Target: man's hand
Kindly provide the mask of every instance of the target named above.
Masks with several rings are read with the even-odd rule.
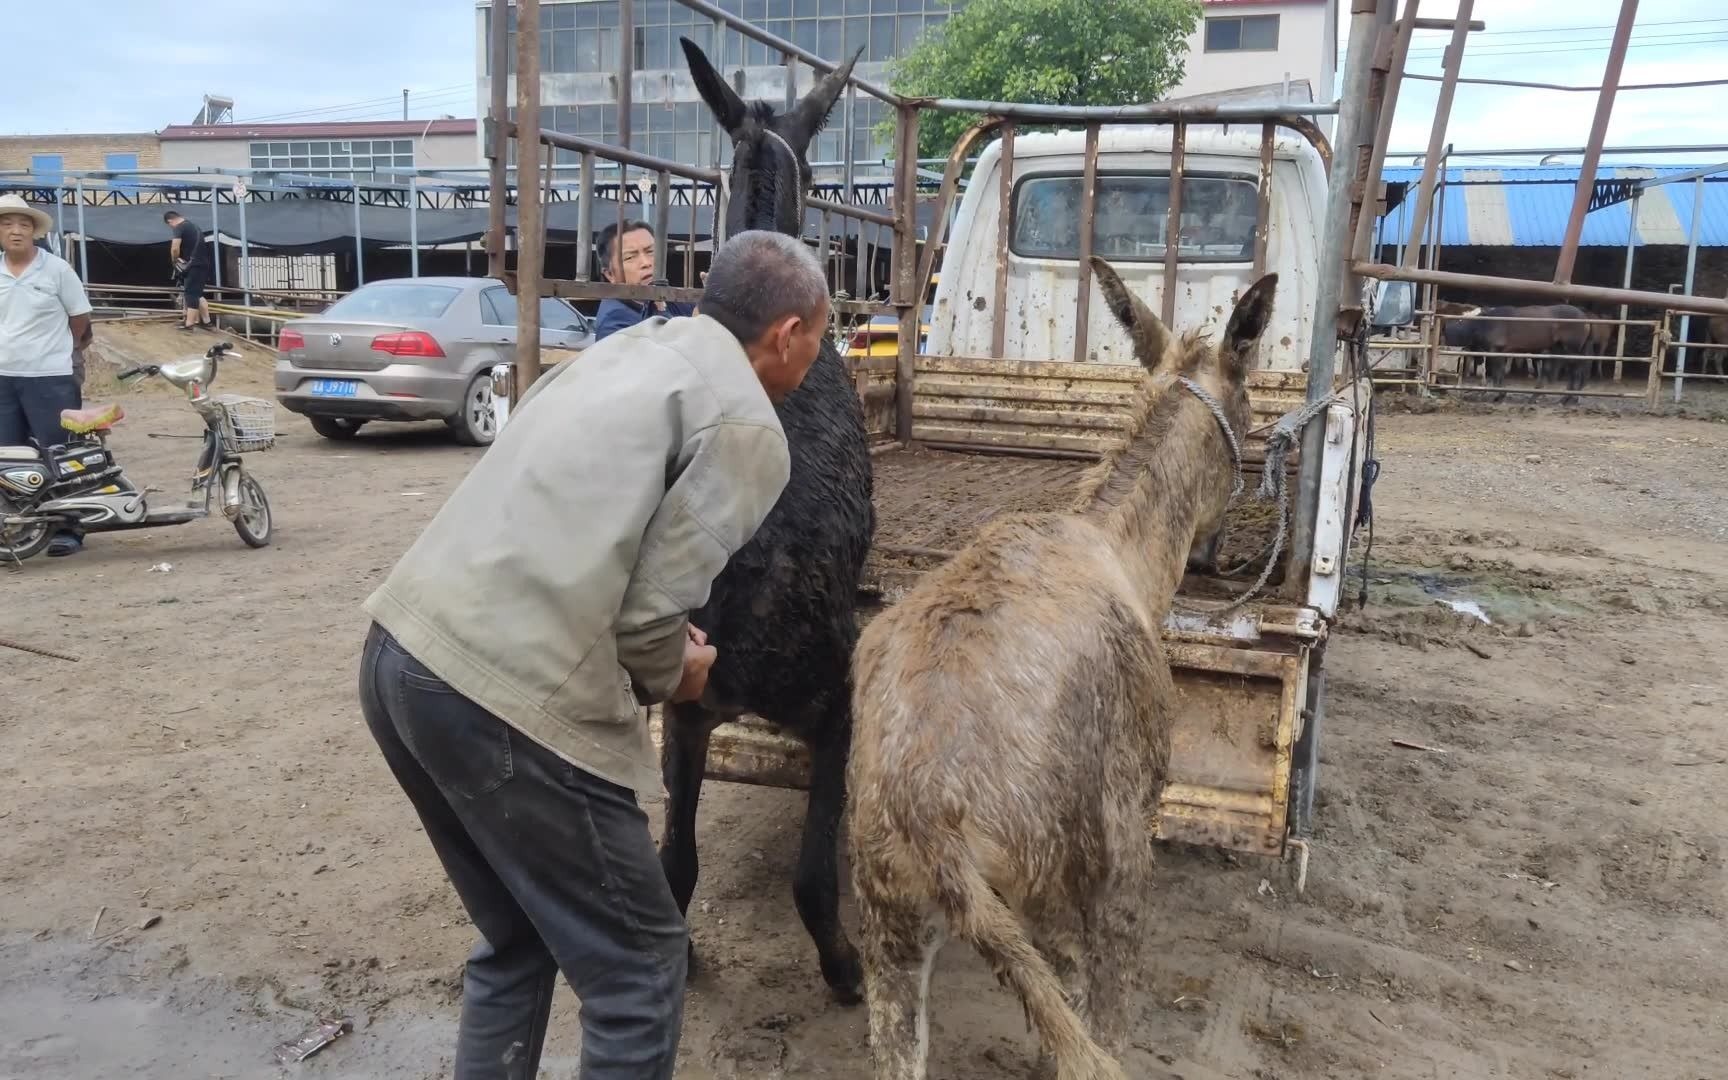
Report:
[[[692,626],[685,646],[682,679],[669,700],[675,703],[694,701],[700,697],[706,685],[709,672],[717,658],[717,649],[704,643],[707,636]],[[701,635],[701,643],[697,639],[697,635]]]
[[[687,624],[687,633],[690,641],[699,646],[707,644],[708,640],[706,633],[693,624]]]

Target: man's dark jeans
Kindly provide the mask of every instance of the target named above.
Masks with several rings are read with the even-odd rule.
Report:
[[[81,408],[82,404],[81,385],[76,375],[25,377],[0,375],[0,446],[29,445],[31,438],[42,448],[66,443],[71,437],[61,426],[61,410]],[[82,533],[80,529],[56,529],[55,548],[50,548],[50,554],[67,553],[78,548]]]
[[[66,443],[70,437],[61,425],[61,410],[80,408],[82,395],[76,378],[70,374],[62,376],[23,377],[0,375],[0,445],[28,445],[31,438],[44,447]]]
[[[361,703],[367,721],[393,772],[415,807],[447,874],[483,938],[467,960],[455,1080],[532,1080],[541,1055],[556,976],[561,970],[581,1001],[581,1080],[665,1080],[672,1077],[680,1031],[689,936],[633,792],[579,770],[459,694],[404,651],[387,632],[374,624],[365,645],[360,672]]]

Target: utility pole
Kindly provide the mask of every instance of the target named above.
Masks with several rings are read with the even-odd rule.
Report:
[[[403,113],[402,117],[405,122],[409,119],[409,88],[404,88],[402,92],[403,102]]]

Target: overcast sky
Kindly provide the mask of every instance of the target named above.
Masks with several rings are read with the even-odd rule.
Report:
[[[410,116],[475,115],[475,8],[471,0],[231,0],[209,5],[170,5],[123,0],[77,0],[75,21],[23,0],[0,0],[0,6],[18,5],[20,21],[9,27],[7,86],[0,102],[0,130],[11,133],[151,131],[195,119],[205,93],[234,98],[236,119],[348,120],[401,118],[401,89],[410,88]],[[39,48],[15,39],[37,27]]]
[[[75,24],[36,13],[25,20],[41,27],[42,48],[14,48],[0,124],[7,134],[152,130],[193,120],[205,92],[233,97],[238,120],[388,119],[401,116],[401,89],[410,88],[410,116],[474,115],[474,6],[465,0],[234,0],[178,18],[137,0],[81,0]],[[1467,51],[1465,75],[1582,85],[1599,83],[1619,0],[1477,0],[1475,16],[1489,24]],[[1728,0],[1643,0],[1623,82],[1663,82],[1728,77]],[[1582,145],[1588,133],[1595,95],[1465,86],[1458,93],[1448,137],[1460,147]],[[1615,108],[1610,143],[1711,143],[1728,137],[1728,87],[1624,93]],[[1425,146],[1437,85],[1406,82],[1394,127],[1393,149],[1418,150]],[[1424,31],[1412,46],[1411,71],[1439,73],[1445,34]],[[1450,15],[1456,2],[1429,0],[1421,12],[1428,17]]]
[[[1477,0],[1473,17],[1486,23],[1486,31],[1472,35],[1465,54],[1463,76],[1586,86],[1600,85],[1620,0]],[[1462,148],[1582,146],[1587,140],[1596,102],[1596,94],[1463,85],[1457,89],[1447,139]],[[1641,0],[1621,85],[1728,78],[1728,0]],[[1607,141],[1609,145],[1703,144],[1728,142],[1728,85],[1718,87],[1622,92],[1616,99]],[[1392,150],[1418,150],[1427,145],[1439,84],[1406,80],[1401,89],[1391,143]],[[1407,71],[1440,74],[1447,32],[1419,32],[1412,44]],[[1430,1],[1420,8],[1424,16],[1448,17],[1455,12],[1456,3]]]

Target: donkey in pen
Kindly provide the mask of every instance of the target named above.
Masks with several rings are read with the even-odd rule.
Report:
[[[696,818],[711,734],[720,723],[752,712],[809,745],[811,780],[793,894],[798,913],[816,946],[822,975],[838,1000],[852,1005],[862,998],[858,957],[839,921],[837,843],[845,802],[845,768],[851,733],[849,666],[857,636],[856,597],[874,530],[872,475],[861,403],[845,363],[827,340],[802,386],[776,409],[790,447],[791,475],[784,493],[751,542],[736,554],[713,585],[709,601],[691,620],[706,631],[719,653],[701,702],[665,709],[663,772],[669,798],[660,858],[679,907],[687,913],[698,877]],[[800,236],[811,171],[803,155],[845,87],[852,63],[821,80],[788,114],[778,116],[767,105],[743,103],[690,40],[681,40],[697,87],[734,143],[726,232],[760,228]]]
[[[1240,471],[1239,439],[1251,425],[1245,377],[1272,308],[1277,276],[1266,275],[1243,293],[1216,348],[1192,334],[1177,341],[1105,261],[1091,262],[1110,309],[1129,332],[1147,378],[1125,437],[1082,482],[1072,512],[1000,517],[863,631],[855,659],[850,836],[877,1080],[922,1080],[928,1055],[927,991],[937,952],[950,934],[970,942],[1021,1000],[1057,1080],[1121,1080],[1132,981],[1140,969],[1153,858],[1153,823],[1169,760],[1174,687],[1159,633],[1185,569],[1219,532]]]

